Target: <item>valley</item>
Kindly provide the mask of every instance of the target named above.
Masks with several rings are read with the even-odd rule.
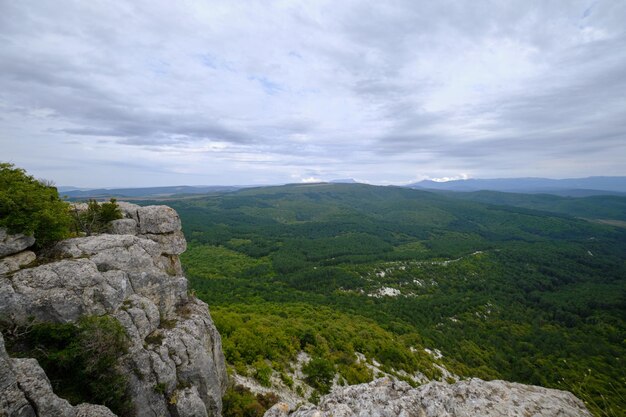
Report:
[[[263,387],[290,390],[313,402],[334,385],[361,383],[386,373],[416,386],[426,379],[478,377],[485,379],[502,379],[573,391],[596,415],[614,415],[625,406],[624,359],[626,271],[626,230],[592,222],[561,213],[550,213],[544,198],[542,211],[510,205],[470,201],[466,198],[395,187],[378,187],[359,184],[315,184],[245,189],[232,193],[166,202],[179,212],[190,249],[180,257],[195,294],[208,303],[223,340],[224,351],[232,372],[254,379]],[[310,369],[298,369],[298,354],[312,357]],[[594,196],[591,201],[604,208],[602,197]],[[623,204],[622,197],[611,196],[612,204]]]

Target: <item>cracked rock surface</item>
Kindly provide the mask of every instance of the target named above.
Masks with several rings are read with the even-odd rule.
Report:
[[[472,417],[476,416],[489,417],[592,417],[583,403],[569,392],[503,381],[485,381],[475,378],[451,384],[443,382],[432,382],[414,389],[404,382],[382,378],[369,383],[340,388],[322,398],[318,406],[303,407],[295,411],[290,411],[287,404],[279,403],[266,412],[265,417],[431,417]]]
[[[50,253],[56,261],[20,270],[21,265],[0,273],[0,316],[10,319],[14,324],[22,324],[34,317],[37,322],[74,322],[84,315],[108,315],[117,319],[127,331],[131,345],[121,364],[125,374],[129,376],[129,390],[139,417],[148,416],[221,416],[221,397],[226,387],[227,379],[220,338],[205,303],[188,295],[187,280],[183,275],[178,255],[186,249],[186,242],[181,231],[180,219],[174,210],[165,206],[140,207],[129,203],[119,203],[126,218],[111,222],[108,234],[69,239],[58,243]],[[72,406],[66,401],[55,396],[43,371],[34,359],[13,359],[8,357],[2,344],[0,359],[2,370],[0,380],[0,416],[113,416],[106,407],[90,405]],[[22,251],[27,242],[12,246],[14,251]],[[40,402],[33,405],[31,398]],[[6,241],[15,242],[7,238],[0,236]]]

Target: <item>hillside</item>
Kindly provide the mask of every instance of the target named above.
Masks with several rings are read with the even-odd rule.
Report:
[[[444,181],[436,181],[426,180],[407,185],[407,187],[421,189],[454,191],[467,192],[484,190],[506,192],[535,194],[539,193],[578,197],[609,194],[624,195],[626,191],[626,177],[589,177],[585,178],[550,179],[546,178],[519,178],[471,179]]]
[[[239,373],[251,375],[267,385],[288,386],[300,351],[318,359],[320,378],[308,380],[313,397],[328,390],[331,381],[324,377],[324,369],[336,369],[348,383],[364,382],[382,373],[392,375],[415,385],[423,378],[451,378],[455,375],[507,380],[572,390],[599,415],[624,408],[624,358],[626,269],[626,230],[544,211],[465,201],[439,194],[396,187],[377,187],[358,184],[313,184],[249,189],[226,195],[167,202],[179,212],[190,248],[181,259],[197,295],[212,305],[212,312],[224,340],[226,358]],[[376,371],[353,359],[353,352],[362,353],[369,363],[379,364]],[[267,366],[277,371],[283,382],[269,381]]]

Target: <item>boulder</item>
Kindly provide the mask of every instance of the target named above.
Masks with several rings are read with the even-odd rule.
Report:
[[[9,234],[6,229],[0,227],[0,258],[17,253],[23,251],[31,246],[35,243],[35,238],[32,236],[28,236],[21,234]]]
[[[143,234],[140,236],[146,238],[158,243],[163,253],[171,255],[179,255],[183,253],[187,248],[187,244],[184,235],[182,231],[175,231],[175,232],[164,234],[155,234],[149,233]]]
[[[137,224],[135,220],[131,218],[124,218],[120,219],[114,220],[109,223],[109,232],[112,234],[117,234],[121,235],[125,234],[132,235],[137,235]]]
[[[30,251],[23,251],[0,259],[0,275],[10,273],[18,270],[22,267],[29,264],[35,260],[36,256],[34,252]]]
[[[140,206],[133,204],[119,201],[118,205],[125,217],[135,220],[137,224],[139,234],[157,234],[170,233],[181,230],[181,224],[180,219],[175,210],[165,205],[144,206]]]

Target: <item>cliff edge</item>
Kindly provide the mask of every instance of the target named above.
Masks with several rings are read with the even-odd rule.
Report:
[[[74,323],[84,316],[110,316],[121,324],[129,338],[129,350],[122,357],[119,366],[128,379],[128,390],[137,416],[208,416],[220,416],[222,407],[221,398],[226,388],[227,378],[220,336],[213,323],[207,305],[188,293],[188,281],[183,275],[178,255],[187,248],[177,213],[167,206],[139,206],[127,203],[119,203],[124,218],[110,222],[108,234],[68,239],[57,243],[43,260],[27,249],[35,242],[32,238],[0,232],[0,317],[16,326],[27,326],[31,323]],[[54,394],[45,373],[35,359],[9,358],[0,337],[0,416],[114,416],[106,407],[84,404],[74,407]]]

